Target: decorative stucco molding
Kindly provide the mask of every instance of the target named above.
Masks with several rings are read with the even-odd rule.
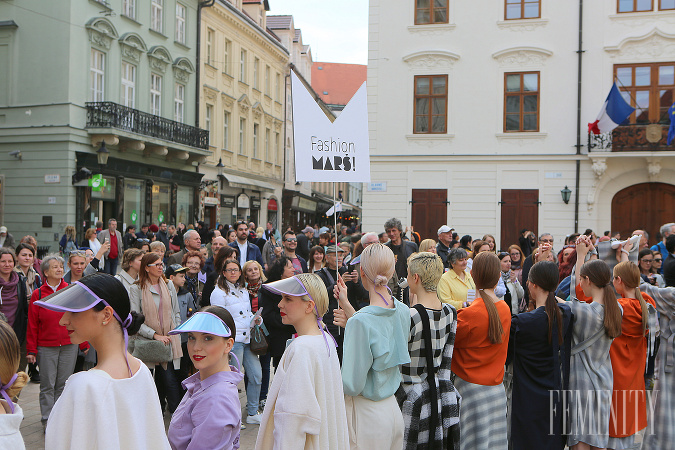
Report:
[[[85,26],[90,42],[94,45],[106,50],[109,50],[113,39],[117,39],[119,36],[113,24],[108,19],[100,17],[89,19]]]
[[[189,79],[190,74],[194,73],[194,67],[190,60],[184,57],[179,57],[174,61],[173,66],[173,70],[175,79],[183,83],[187,83]]]
[[[502,67],[507,66],[543,66],[547,58],[551,56],[553,52],[542,48],[534,47],[514,47],[505,49],[492,54],[492,56]]]
[[[137,63],[140,62],[141,54],[147,51],[147,47],[140,35],[130,32],[131,33],[126,33],[119,38],[119,42],[121,46],[122,57]]]
[[[611,58],[631,60],[647,60],[651,61],[656,58],[670,58],[667,56],[675,54],[675,34],[671,34],[664,32],[657,28],[653,28],[650,32],[641,36],[624,38],[617,46],[607,46],[603,49],[608,53]]]
[[[549,20],[545,18],[538,18],[536,19],[530,19],[510,20],[498,21],[497,25],[500,29],[504,29],[515,32],[523,32],[536,30],[538,28],[546,26],[548,24]]]
[[[412,53],[403,57],[403,61],[408,64],[411,68],[420,69],[427,69],[448,68],[452,67],[455,62],[460,59],[459,55],[452,52],[441,50],[431,50]]]
[[[147,54],[149,59],[149,64],[151,69],[159,72],[164,73],[169,64],[171,64],[172,60],[173,60],[169,52],[165,47],[161,46],[154,46],[149,50]]]

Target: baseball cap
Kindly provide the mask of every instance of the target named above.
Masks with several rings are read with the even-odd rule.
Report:
[[[188,269],[179,264],[172,264],[167,267],[165,271],[165,276],[168,277],[187,271]]]
[[[310,226],[306,226],[302,231],[302,233],[314,232],[314,229]]]
[[[326,249],[326,254],[330,253],[343,252],[344,254],[345,250],[340,247],[336,247],[336,245],[328,245]]]
[[[5,226],[1,226],[0,229],[0,233],[5,233],[7,232],[7,228]]]
[[[442,225],[438,230],[437,234],[445,233],[450,232],[453,230],[452,228],[446,225]]]

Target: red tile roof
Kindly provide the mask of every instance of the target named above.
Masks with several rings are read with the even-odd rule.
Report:
[[[314,62],[312,66],[311,77],[311,85],[314,90],[327,105],[346,105],[367,78],[367,65],[335,63]]]

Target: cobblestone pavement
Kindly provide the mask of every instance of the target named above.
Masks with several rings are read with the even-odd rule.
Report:
[[[21,427],[21,431],[27,450],[42,450],[45,448],[44,443],[44,437],[39,404],[39,384],[29,383],[21,392],[19,403],[24,413],[24,418]],[[240,445],[240,450],[250,450],[254,449],[259,426],[257,425],[246,425],[247,429],[241,430]],[[240,399],[242,406],[242,412],[244,418],[246,415],[245,407],[246,399],[243,381],[240,385]],[[167,415],[165,418],[165,424],[168,429],[170,419]]]

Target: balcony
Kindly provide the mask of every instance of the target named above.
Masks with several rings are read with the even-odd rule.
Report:
[[[87,102],[87,128],[94,129],[114,128],[120,130],[194,148],[208,151],[209,145],[209,135],[208,131],[124,106],[111,102]]]
[[[598,135],[589,134],[588,148],[590,152],[652,152],[675,151],[675,145],[668,146],[666,145],[668,130],[668,126],[659,124],[634,124],[615,128],[612,132]]]

